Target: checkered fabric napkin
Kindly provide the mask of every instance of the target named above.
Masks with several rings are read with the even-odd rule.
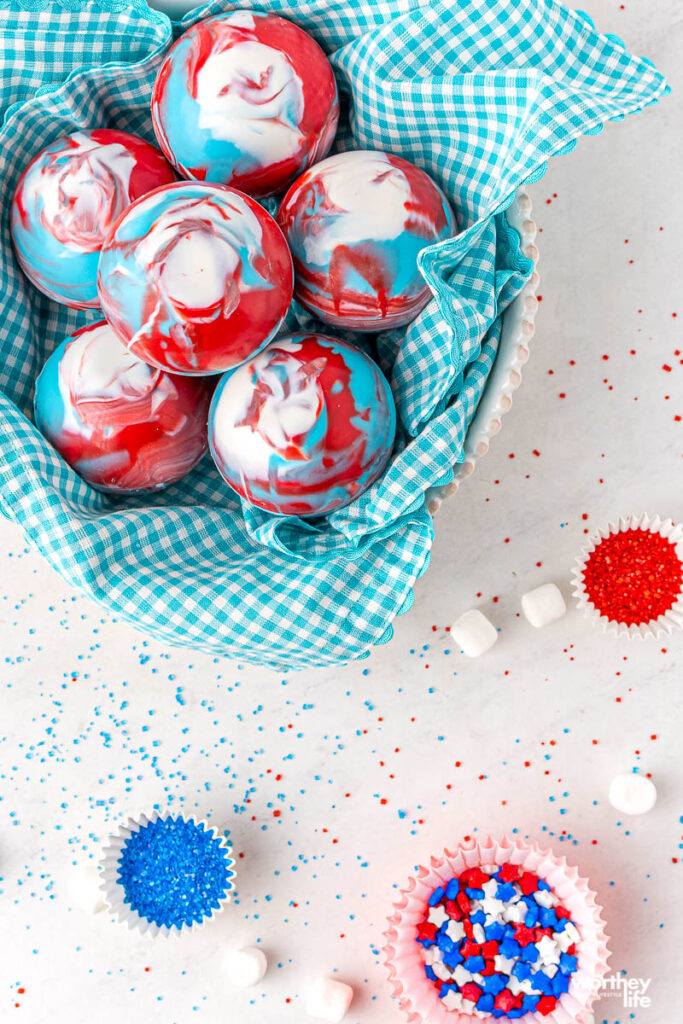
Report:
[[[0,509],[22,525],[26,537],[66,579],[110,610],[161,640],[243,660],[285,668],[345,662],[390,639],[393,619],[411,605],[413,583],[427,568],[433,532],[423,496],[428,488],[449,481],[497,352],[502,314],[532,270],[503,214],[519,185],[542,177],[548,158],[571,149],[579,137],[656,101],[668,88],[649,61],[629,55],[618,37],[599,35],[588,18],[547,0],[261,0],[256,6],[288,16],[314,35],[329,55],[339,82],[343,113],[337,146],[393,150],[423,167],[443,185],[460,217],[459,237],[424,250],[420,265],[435,298],[410,327],[359,341],[371,346],[392,383],[399,413],[399,443],[384,477],[350,506],[317,523],[268,516],[239,503],[226,488],[207,457],[189,477],[154,497],[108,498],[92,489],[67,467],[31,424],[33,383],[46,357],[68,332],[98,317],[52,304],[29,286],[12,257],[7,211],[18,176],[35,153],[64,131],[110,125],[152,138],[148,108],[154,75],[173,36],[204,16],[251,3],[217,1],[193,12],[176,25],[138,0],[6,0],[0,10],[0,206]],[[302,310],[292,307],[288,324],[307,323]]]

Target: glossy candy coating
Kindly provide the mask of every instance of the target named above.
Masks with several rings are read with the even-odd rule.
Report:
[[[179,182],[156,191],[131,206],[120,219],[100,254],[99,293],[104,313],[121,340],[140,358],[171,373],[210,374],[224,371],[246,360],[275,336],[291,302],[293,282],[292,260],[284,238],[274,219],[253,200],[233,189],[196,182]]]
[[[276,15],[241,9],[203,20],[188,30],[172,47],[160,69],[152,92],[152,119],[160,147],[184,177],[230,185],[260,198],[284,190],[297,174],[326,155],[333,142],[339,115],[337,91],[332,69],[319,45],[299,27]]]
[[[405,325],[414,319],[432,295],[417,266],[418,253],[428,245],[451,237],[456,231],[455,218],[445,195],[423,170],[395,155],[359,150],[335,154],[308,170],[291,186],[280,207],[278,219],[292,252],[295,270],[295,297],[322,321],[346,329],[378,331]]]
[[[60,137],[35,156],[18,181],[11,207],[11,231],[18,262],[33,285],[54,301],[76,308],[97,308],[97,267],[102,243],[118,216],[137,198],[175,179],[173,169],[155,146],[133,135],[113,129],[94,129]]]
[[[99,489],[114,492],[157,490],[183,477],[195,466],[207,448],[207,418],[212,386],[208,381],[170,375],[143,362],[125,348],[105,321],[78,330],[59,345],[48,359],[35,385],[35,421],[39,430],[83,479]]]
[[[263,510],[282,515],[318,516],[343,506],[358,496],[380,476],[390,458],[396,425],[395,410],[390,386],[375,363],[360,350],[337,339],[317,334],[298,334],[277,339],[267,349],[222,379],[213,397],[209,419],[209,443],[214,460],[226,482],[242,497]]]

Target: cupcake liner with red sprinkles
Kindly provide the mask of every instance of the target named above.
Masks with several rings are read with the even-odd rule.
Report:
[[[479,1024],[483,1021],[521,1019],[527,1024],[582,1024],[598,994],[601,981],[607,971],[607,943],[601,911],[587,882],[563,859],[530,843],[506,837],[499,841],[489,838],[479,841],[470,839],[421,868],[401,893],[390,920],[383,954],[394,993],[410,1024]]]
[[[656,637],[663,633],[669,633],[683,625],[683,525],[645,514],[621,517],[592,536],[577,558],[573,573],[573,586],[578,605],[609,632],[632,637]]]

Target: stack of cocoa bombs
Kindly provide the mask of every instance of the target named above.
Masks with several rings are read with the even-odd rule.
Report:
[[[56,140],[34,158],[19,180],[10,215],[17,260],[33,285],[53,300],[75,308],[102,310],[105,317],[67,337],[48,359],[36,383],[35,419],[37,427],[84,480],[106,492],[160,489],[191,471],[209,446],[220,473],[237,494],[262,509],[282,515],[320,515],[347,504],[380,476],[391,454],[396,420],[390,386],[375,363],[362,351],[334,335],[334,327],[372,333],[410,323],[431,297],[416,262],[422,248],[456,233],[455,217],[443,192],[421,169],[388,152],[350,151],[330,156],[340,110],[333,71],[317,43],[297,26],[275,15],[237,10],[198,22],[171,47],[156,77],[151,104],[152,123],[161,151],[134,135],[111,129],[82,130]],[[293,297],[332,332],[279,334]],[[284,193],[275,220],[257,200]]]

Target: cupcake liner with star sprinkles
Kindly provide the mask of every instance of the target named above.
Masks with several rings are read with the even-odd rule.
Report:
[[[499,841],[489,837],[484,840],[468,839],[423,867],[401,892],[389,922],[383,954],[394,995],[409,1024],[475,1024],[494,1019],[521,1019],[528,1024],[581,1024],[589,1013],[607,970],[607,937],[600,907],[586,880],[562,858],[531,843],[505,836]]]
[[[572,575],[573,590],[578,606],[607,632],[622,636],[649,638],[671,633],[683,625],[683,525],[645,514],[620,517],[616,523],[611,522],[592,536],[577,558]]]
[[[232,898],[235,872],[231,845],[226,835],[205,821],[191,817],[156,812],[149,817],[143,814],[119,827],[117,834],[109,837],[100,864],[103,882],[101,886],[107,906],[117,920],[144,934],[170,936],[199,928],[216,916]]]

